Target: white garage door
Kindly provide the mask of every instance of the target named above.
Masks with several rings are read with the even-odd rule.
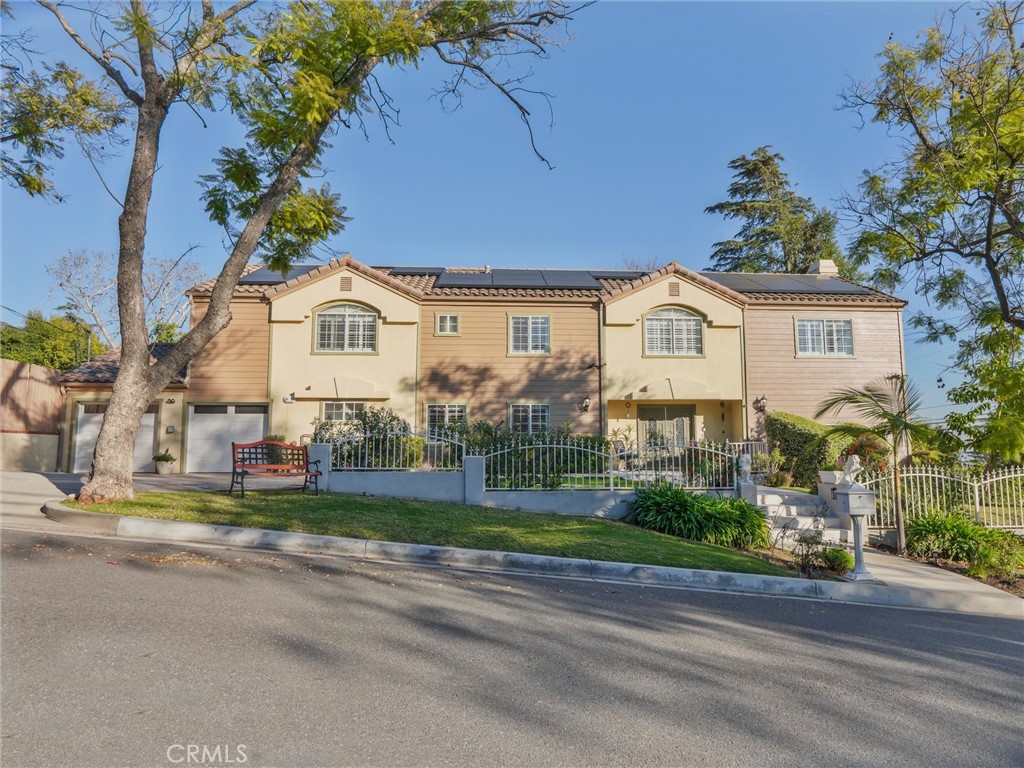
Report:
[[[79,404],[73,467],[73,472],[86,472],[90,469],[96,442],[108,403],[93,403],[91,404]],[[133,472],[154,472],[155,468],[152,458],[156,451],[155,444],[155,428],[158,405],[152,403],[143,416],[139,431],[136,437],[134,449]]]
[[[253,442],[263,439],[266,427],[267,405],[219,405],[190,405],[188,436],[187,472],[231,472],[231,442]]]

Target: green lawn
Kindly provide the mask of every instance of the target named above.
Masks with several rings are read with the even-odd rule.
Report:
[[[296,491],[249,491],[244,499],[221,492],[140,493],[134,500],[86,507],[89,511],[161,519],[218,524],[367,539],[678,567],[786,576],[792,574],[773,564],[736,550],[686,541],[615,521],[520,512],[454,504],[336,494],[306,495]]]

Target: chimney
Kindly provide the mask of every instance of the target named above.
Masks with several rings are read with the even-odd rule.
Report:
[[[830,259],[819,259],[810,266],[808,270],[808,274],[816,274],[824,276],[838,276],[838,269],[834,261]]]

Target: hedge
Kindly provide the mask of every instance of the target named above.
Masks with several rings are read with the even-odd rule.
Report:
[[[830,427],[800,416],[783,412],[772,412],[765,417],[765,431],[770,446],[779,448],[786,459],[783,469],[791,473],[796,485],[806,487],[816,487],[818,470],[835,464],[839,455],[850,444],[850,437],[838,436],[822,439]]]

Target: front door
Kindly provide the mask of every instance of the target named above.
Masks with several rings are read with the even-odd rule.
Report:
[[[651,447],[679,447],[687,445],[692,439],[695,405],[641,405],[637,408],[639,445]]]

